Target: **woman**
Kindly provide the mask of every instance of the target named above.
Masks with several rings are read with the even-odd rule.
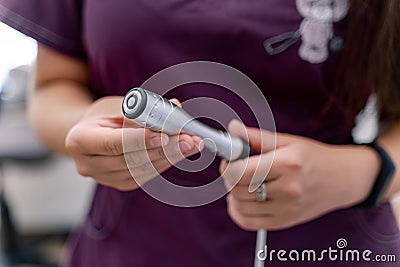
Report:
[[[81,175],[93,177],[99,184],[88,218],[73,239],[66,266],[252,266],[256,229],[269,229],[267,266],[363,266],[370,259],[370,266],[396,266],[394,262],[377,262],[377,255],[400,255],[400,236],[390,205],[384,202],[400,189],[400,174],[384,175],[390,163],[400,167],[400,92],[399,87],[400,57],[397,45],[400,39],[399,0],[307,1],[276,0],[238,1],[92,1],[0,0],[0,17],[4,22],[39,40],[35,88],[30,97],[30,115],[35,129],[44,142],[54,150],[72,156]],[[215,162],[206,170],[189,175],[173,167],[166,159],[166,153],[176,162],[198,152],[199,139],[188,135],[169,136],[134,127],[129,130],[129,157],[136,159],[137,165],[128,170],[124,158],[122,136],[121,96],[159,71],[176,63],[203,60],[220,62],[241,70],[255,82],[267,97],[276,121],[277,147],[271,169],[267,170],[274,149],[269,132],[246,127],[233,121],[228,130],[247,139],[261,154],[250,158],[247,167],[242,160],[231,164]],[[138,179],[150,179],[154,177],[152,166],[173,182],[194,185],[217,178],[219,168],[227,184],[236,179],[241,179],[227,196],[207,205],[195,208],[180,208],[164,204],[152,198],[139,188],[131,174],[138,174]],[[381,118],[387,125],[378,138],[378,144],[388,153],[378,153],[380,148],[353,144],[351,134],[354,118],[371,92],[376,92]],[[262,163],[261,169],[268,196],[266,201],[256,202],[256,193],[249,193],[248,186],[259,159]],[[177,91],[171,96],[183,100],[201,96],[221,99],[229,104],[231,100],[218,91],[205,88]],[[373,252],[366,257],[344,263],[339,252],[347,244],[350,249]],[[301,253],[312,248],[319,253],[316,259],[296,259],[296,252],[288,256],[290,249]],[[376,184],[378,180],[392,182],[387,190]],[[244,123],[254,125],[251,118],[243,117]],[[141,160],[148,152],[151,162]],[[377,206],[374,194],[382,198]],[[276,253],[281,249],[288,251],[286,255]],[[176,148],[177,142],[183,155]]]

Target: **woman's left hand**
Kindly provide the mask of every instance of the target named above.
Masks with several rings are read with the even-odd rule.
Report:
[[[369,194],[380,167],[379,158],[375,151],[367,146],[349,145],[329,145],[308,138],[292,135],[279,133],[275,134],[268,131],[254,128],[247,128],[237,121],[232,121],[229,126],[229,130],[232,134],[240,136],[248,141],[255,150],[260,151],[259,155],[229,163],[224,160],[220,166],[220,171],[228,188],[232,188],[227,197],[228,207],[228,212],[233,221],[246,230],[268,229],[275,230],[291,227],[311,220],[321,216],[331,211],[352,206],[364,200]],[[266,201],[260,202],[256,201],[256,192],[249,192],[249,185],[255,181],[264,181],[266,185],[267,197]]]

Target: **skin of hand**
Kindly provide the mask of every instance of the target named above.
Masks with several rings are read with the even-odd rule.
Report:
[[[114,188],[121,191],[127,191],[134,190],[184,158],[199,152],[201,148],[201,141],[199,137],[186,134],[171,136],[139,127],[133,121],[125,120],[125,126],[121,109],[122,97],[104,97],[93,103],[81,120],[69,131],[65,144],[68,152],[75,162],[78,171],[81,175],[92,177],[100,184]],[[176,100],[174,104],[180,104]]]
[[[101,184],[121,190],[132,190],[138,187],[137,181],[141,184],[167,169],[180,160],[197,152],[201,149],[200,138],[184,134],[169,137],[165,135],[141,128],[125,119],[126,130],[121,128],[125,125],[121,109],[122,97],[105,97],[95,101],[90,92],[90,80],[89,69],[85,61],[67,56],[43,45],[39,45],[36,66],[34,85],[31,89],[29,96],[29,117],[34,130],[44,143],[52,150],[72,157],[80,174],[92,177]],[[124,138],[125,147],[121,139]],[[178,151],[178,145],[182,152]],[[130,174],[134,174],[134,180]],[[175,103],[179,104],[176,99]]]
[[[314,219],[332,211],[352,206],[364,200],[368,195],[380,168],[380,162],[378,154],[372,149],[366,146],[348,145],[331,145],[303,137],[287,134],[275,133],[254,128],[247,128],[238,121],[232,121],[229,125],[229,132],[248,140],[252,147],[261,153],[255,156],[229,163],[225,161],[221,162],[220,170],[227,188],[233,188],[227,196],[228,212],[233,221],[244,229],[249,230],[265,229],[272,230],[278,230],[288,228]],[[256,202],[256,192],[250,192],[249,186],[254,180],[266,182],[267,200],[262,202]]]

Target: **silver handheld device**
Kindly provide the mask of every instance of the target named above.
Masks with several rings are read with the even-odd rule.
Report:
[[[134,88],[127,93],[124,98],[122,107],[124,116],[134,121],[144,127],[157,131],[163,132],[170,135],[176,135],[182,131],[191,134],[196,135],[203,139],[204,146],[221,157],[230,161],[248,157],[251,150],[249,144],[245,141],[237,136],[233,136],[226,132],[212,128],[198,121],[185,111],[168,100],[159,95],[141,88]]]
[[[134,88],[125,95],[122,106],[124,116],[134,121],[144,127],[157,131],[163,132],[170,135],[175,135],[183,131],[198,136],[203,139],[204,145],[207,149],[217,153],[222,158],[232,161],[248,157],[251,153],[251,147],[247,142],[237,136],[233,136],[226,132],[212,128],[198,121],[185,111],[166,99],[159,95],[141,88]],[[257,246],[254,267],[263,267],[265,262],[258,258],[258,251],[266,244],[267,230],[258,230],[257,235]]]

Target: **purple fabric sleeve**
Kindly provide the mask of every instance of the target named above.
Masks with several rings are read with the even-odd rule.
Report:
[[[53,49],[73,57],[85,58],[85,52],[82,41],[81,19],[82,9],[82,5],[81,0],[0,0],[0,20],[19,31],[35,39],[39,42]]]

